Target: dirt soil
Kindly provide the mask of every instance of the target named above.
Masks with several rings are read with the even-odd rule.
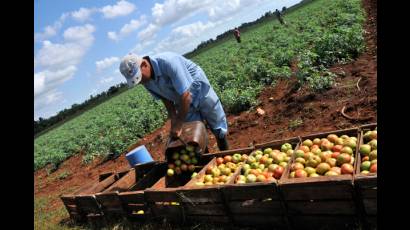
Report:
[[[260,105],[252,110],[243,112],[238,115],[228,115],[229,127],[229,133],[228,138],[231,149],[246,147],[255,142],[260,143],[280,139],[339,129],[343,129],[370,123],[377,122],[377,9],[375,0],[363,0],[363,5],[367,13],[367,20],[365,26],[365,37],[367,45],[367,50],[351,63],[333,66],[330,70],[338,75],[335,87],[320,94],[312,92],[304,87],[300,88],[296,87],[295,79],[280,81],[273,87],[266,87],[259,96]],[[96,182],[100,173],[130,168],[124,154],[117,158],[103,163],[97,161],[90,165],[81,165],[82,153],[70,158],[61,164],[58,170],[48,175],[45,168],[34,173],[35,188],[34,186],[35,197],[48,197],[52,200],[47,210],[51,211],[63,205],[59,198],[60,195],[77,189],[84,184]],[[155,160],[163,160],[167,136],[170,125],[168,120],[164,126],[147,135],[128,149],[145,144]],[[209,152],[217,151],[215,138],[209,131]],[[257,107],[265,110],[265,115],[261,116],[256,112]],[[342,115],[341,110],[345,107],[346,117]],[[66,178],[59,178],[66,173]]]

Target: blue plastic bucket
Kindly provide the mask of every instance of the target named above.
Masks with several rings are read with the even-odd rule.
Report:
[[[132,150],[128,153],[126,154],[126,158],[128,161],[131,167],[133,167],[137,164],[140,164],[152,162],[153,160],[150,154],[144,145],[142,145]]]

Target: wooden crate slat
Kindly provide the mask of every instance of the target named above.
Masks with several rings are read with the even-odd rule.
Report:
[[[287,210],[289,214],[305,215],[316,214],[322,214],[326,215],[329,214],[352,215],[356,213],[356,209],[355,204],[352,200],[336,200],[328,201],[319,200],[315,201],[287,201]]]
[[[356,168],[355,172],[354,181],[355,186],[359,187],[360,188],[376,188],[377,190],[377,173],[362,174],[360,169],[362,156],[361,158],[360,150],[359,152],[357,147],[356,155],[357,153],[356,164]],[[359,141],[359,146],[363,144],[364,144],[364,142],[363,137],[365,132],[369,130],[373,130],[377,125],[377,123],[375,124],[371,124],[362,126],[361,129]]]
[[[371,175],[365,176],[367,175],[360,174],[355,177],[354,182],[355,186],[357,186],[360,188],[377,188],[377,175]]]
[[[223,193],[228,201],[235,200],[253,199],[266,198],[271,198],[275,200],[280,200],[279,196],[276,183],[274,182],[269,183],[265,183],[259,182],[260,183],[240,184],[228,185],[222,188]]]
[[[377,200],[377,188],[368,188],[366,189],[362,189],[360,190],[362,198],[376,198]]]
[[[131,210],[135,210],[137,211],[145,209],[146,205],[142,204],[127,204],[127,207]]]
[[[220,203],[215,203],[203,204],[197,205],[189,203],[184,203],[183,205],[184,211],[186,215],[226,215],[227,212],[226,211],[224,204]]]
[[[233,214],[232,219],[233,223],[237,224],[237,225],[254,227],[255,226],[264,226],[264,227],[268,226],[281,227],[285,227],[287,222],[286,221],[284,216],[276,215],[265,215],[259,214],[255,215],[249,214]]]
[[[141,179],[134,185],[130,187],[130,190],[143,190],[152,186],[156,183],[165,175],[166,175],[167,168],[167,164],[164,162],[162,163],[156,164],[146,175],[146,176]]]
[[[123,191],[128,191],[130,187],[136,183],[136,174],[134,169],[132,169],[119,180],[113,184],[103,192],[109,192],[118,191],[122,192]]]
[[[112,193],[102,193],[96,194],[96,198],[98,202],[99,202],[104,213],[105,214],[111,214],[120,213],[120,214],[125,212],[123,209],[121,200],[120,199],[118,195],[118,192],[114,192]]]
[[[174,221],[179,222],[177,221],[182,221],[183,217],[183,213],[182,208],[180,205],[161,205],[157,204],[159,205],[154,205],[150,208],[154,218],[165,218],[168,220]]]
[[[292,145],[293,149],[296,149],[296,147],[300,142],[300,138],[298,137],[293,137],[291,138],[279,140],[275,140],[267,142],[255,144],[255,150],[260,149],[270,148],[275,149],[275,148],[279,150],[284,143],[289,143]]]
[[[370,225],[369,226],[369,229],[374,230],[378,229],[377,228],[377,215],[367,215],[365,218],[366,224]]]
[[[100,207],[100,206],[94,196],[95,195],[78,195],[80,196],[76,196],[76,200],[77,208],[83,212],[83,213],[90,214],[100,214],[102,213]]]
[[[318,215],[296,215],[294,216],[290,216],[289,219],[291,224],[294,229],[332,229],[358,229],[352,227],[356,226],[358,222],[357,217],[352,215]]]
[[[219,186],[213,186],[215,187],[203,188],[195,188],[180,190],[177,191],[176,194],[180,199],[181,202],[206,203],[221,203],[223,202],[222,193],[220,190]]]
[[[176,194],[176,192],[178,188],[166,188],[166,178],[167,177],[163,176],[150,188],[146,189],[144,193],[145,199],[148,202],[179,202],[179,198]]]
[[[354,190],[352,185],[348,183],[335,184],[330,182],[326,182],[324,183],[313,183],[295,184],[291,184],[281,185],[280,188],[283,192],[284,199],[287,201],[292,200],[315,200],[338,199],[353,199],[353,194]]]
[[[365,211],[367,215],[377,215],[377,198],[372,198],[374,199],[363,199],[363,203],[365,208]]]
[[[236,201],[230,201],[228,205],[229,205],[230,212],[233,214],[249,214],[274,215],[279,215],[283,213],[284,211],[281,206],[281,202],[277,200],[267,200],[263,201],[255,199],[256,200]]]
[[[75,194],[76,195],[94,194],[95,193],[100,192],[107,188],[114,183],[118,179],[116,174],[112,174],[112,175],[108,177],[102,181],[98,183],[94,183],[91,187],[88,185],[85,186],[85,188]]]
[[[123,192],[118,195],[121,201],[125,204],[134,204],[139,203],[143,204],[145,202],[144,197],[144,191],[133,191],[131,192]]]
[[[100,174],[99,176],[99,180],[97,181],[101,182],[105,179],[114,174],[116,173],[113,171],[108,171],[110,172],[105,172]]]
[[[208,223],[230,223],[231,221],[229,217],[224,215],[213,215],[215,216],[209,215],[187,215],[185,218],[187,222],[195,223],[199,222]]]

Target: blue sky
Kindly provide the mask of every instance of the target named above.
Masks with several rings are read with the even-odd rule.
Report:
[[[129,52],[133,52],[143,56],[165,51],[172,51],[183,54],[192,50],[199,44],[245,22],[253,21],[268,11],[297,4],[301,0],[226,0],[222,1],[210,0],[175,0],[139,1],[123,0],[118,1],[88,0],[72,0],[66,1],[44,0],[34,0],[34,91],[35,95],[34,106],[34,119],[50,117],[75,103],[81,103],[92,95],[96,95],[114,85],[125,81],[118,71],[120,59]]]

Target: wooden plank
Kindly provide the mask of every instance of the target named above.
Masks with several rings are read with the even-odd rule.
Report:
[[[279,215],[283,214],[285,210],[282,209],[282,205],[280,201],[274,200],[263,200],[253,199],[255,200],[237,201],[230,201],[228,205],[231,213],[234,214],[253,214],[270,215],[274,216],[275,215]]]
[[[255,150],[260,149],[270,148],[275,149],[281,150],[281,146],[285,143],[289,143],[291,144],[293,149],[296,149],[296,147],[301,141],[299,137],[293,137],[291,138],[279,140],[275,140],[267,142],[255,144]]]
[[[363,203],[365,208],[365,211],[367,215],[377,215],[377,198],[375,199],[363,199]]]
[[[200,222],[205,223],[230,223],[231,221],[229,217],[224,215],[220,216],[216,215],[215,216],[207,215],[187,215],[185,218],[185,220],[189,223],[196,223]]]
[[[128,210],[133,211],[138,211],[146,209],[146,205],[144,204],[127,204],[127,206]]]
[[[144,195],[147,202],[180,202],[180,198],[176,193],[177,188],[168,188],[170,189],[156,190],[145,190]]]
[[[69,195],[64,195],[60,197],[60,198],[66,206],[67,205],[76,205],[75,198],[75,196]]]
[[[365,217],[365,220],[368,225],[369,225],[369,229],[374,230],[378,229],[377,228],[377,215],[369,215]]]
[[[351,200],[341,200],[327,201],[316,200],[312,201],[286,201],[287,206],[287,210],[289,214],[301,215],[320,214],[325,214],[323,215],[329,214],[336,215],[334,214],[347,215],[355,215],[356,211],[355,203]]]
[[[122,203],[127,204],[142,204],[145,202],[144,197],[144,191],[132,191],[130,192],[123,192],[118,195]]]
[[[208,203],[202,204],[186,203],[182,203],[184,210],[185,215],[227,215],[227,212],[225,207],[223,203]]]
[[[323,215],[297,215],[291,216],[289,218],[291,224],[294,229],[310,229],[314,230],[321,229],[359,229],[357,228],[353,228],[357,225],[358,221],[357,217],[352,215],[327,215],[329,216]]]
[[[130,187],[136,183],[136,174],[134,169],[131,169],[129,172],[120,179],[117,181],[104,191],[104,192],[108,192],[119,191],[119,192],[128,191]]]
[[[118,178],[121,178],[128,173],[131,169],[132,168],[127,168],[125,169],[120,170],[117,172]]]
[[[223,195],[221,189],[220,191],[220,186],[214,186],[212,187],[190,188],[182,190],[180,188],[176,193],[176,194],[180,199],[181,202],[190,203],[222,203],[223,201]]]
[[[377,176],[376,174],[368,175],[367,176],[362,174],[355,176],[354,182],[355,186],[357,186],[360,188],[377,188]]]
[[[353,199],[353,195],[354,191],[352,184],[342,183],[337,184],[327,183],[305,183],[303,184],[285,184],[279,186],[286,201],[293,200],[322,200],[331,199],[329,200],[338,199]]]
[[[143,214],[133,214],[135,215],[131,215],[127,216],[128,221],[133,222],[143,222],[147,219],[147,215]]]
[[[360,190],[362,198],[376,198],[377,200],[377,188],[369,188],[367,189],[362,189]]]
[[[369,130],[373,130],[377,127],[377,123],[369,123],[371,124],[366,124],[359,127],[361,131],[362,130],[365,131]]]
[[[287,222],[286,221],[284,216],[276,215],[269,215],[259,214],[255,215],[247,214],[236,214],[232,216],[232,220],[236,225],[253,227],[255,226],[259,226],[270,227],[267,229],[273,229],[272,227],[280,228],[285,227]]]
[[[78,209],[82,212],[86,214],[100,214],[102,213],[100,207],[100,206],[93,195],[80,195],[75,197]]]
[[[166,177],[164,176],[155,183],[152,187],[145,190],[144,192],[145,200],[148,202],[179,202],[179,198],[176,194],[176,192],[178,188],[166,188]]]
[[[116,174],[113,174],[100,182],[91,184],[92,185],[87,185],[84,187],[79,191],[74,194],[76,195],[89,195],[93,194],[97,192],[101,192],[102,191],[114,183],[117,179],[117,178]]]
[[[118,192],[113,192],[111,193],[99,193],[95,195],[97,200],[101,206],[102,211],[106,214],[122,214],[126,212],[123,208],[122,203],[118,195]]]
[[[237,200],[260,199],[270,198],[274,200],[280,200],[276,182],[272,182],[268,183],[258,182],[260,183],[240,184],[228,185],[222,188],[221,188],[226,200],[228,201]]]
[[[130,188],[130,190],[142,190],[148,188],[152,186],[165,175],[166,175],[167,168],[167,164],[166,163],[163,163],[155,165],[143,178],[141,178],[134,186],[133,184]]]
[[[164,219],[164,218],[173,222],[182,222],[183,218],[183,211],[181,206],[177,205],[158,205],[160,204],[156,205],[150,206],[150,209],[152,213],[153,218]]]
[[[105,172],[100,174],[99,177],[99,182],[101,182],[105,179],[114,174],[116,172],[111,171],[109,172]]]

